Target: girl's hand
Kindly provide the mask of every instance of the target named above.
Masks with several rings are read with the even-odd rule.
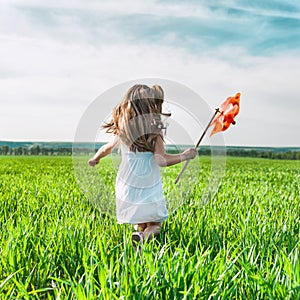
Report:
[[[89,160],[88,163],[89,165],[93,167],[99,163],[99,160],[97,160],[93,158]]]
[[[194,148],[188,148],[190,149],[186,149],[183,153],[182,152],[183,160],[187,160],[195,158],[197,154],[197,150]]]

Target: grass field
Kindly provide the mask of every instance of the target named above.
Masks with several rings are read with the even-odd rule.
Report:
[[[78,186],[72,167],[72,158],[54,157],[0,157],[0,299],[300,299],[299,226],[300,198],[299,192],[300,172],[300,162],[254,159],[228,158],[225,176],[217,194],[203,205],[199,205],[202,191],[201,184],[209,171],[209,158],[201,161],[201,175],[198,184],[191,184],[188,173],[181,183],[181,188],[185,184],[184,204],[178,207],[164,224],[159,238],[144,245],[142,256],[135,253],[131,244],[131,227],[127,225],[118,225],[113,217],[99,212],[87,199]],[[172,183],[181,166],[174,166],[163,172],[166,197],[176,195]],[[113,200],[114,173],[109,171],[110,165],[107,159],[99,169]]]

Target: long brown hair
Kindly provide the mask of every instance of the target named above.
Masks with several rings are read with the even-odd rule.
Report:
[[[156,139],[160,135],[164,125],[161,119],[161,115],[169,116],[172,114],[162,113],[162,106],[164,99],[164,94],[163,90],[159,85],[155,85],[151,88],[146,85],[136,84],[128,90],[120,104],[115,107],[112,114],[112,118],[109,123],[105,123],[102,127],[106,129],[106,132],[119,136],[122,142],[123,142],[134,152],[138,151],[143,152],[149,151],[154,152]]]

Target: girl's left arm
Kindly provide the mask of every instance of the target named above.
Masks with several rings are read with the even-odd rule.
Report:
[[[118,142],[116,138],[115,140],[108,143],[99,148],[99,149],[92,158],[88,161],[89,165],[94,167],[96,165],[99,163],[100,159],[106,156],[112,152],[112,151],[116,146]]]
[[[173,165],[181,162],[187,160],[195,158],[197,154],[197,150],[193,148],[186,149],[184,152],[177,154],[167,154],[165,150],[164,145],[163,139],[161,135],[158,135],[155,147],[154,156],[156,163],[161,167],[165,167]]]

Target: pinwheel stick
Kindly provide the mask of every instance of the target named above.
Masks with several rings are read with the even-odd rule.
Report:
[[[211,124],[215,117],[217,113],[222,113],[219,109],[218,107],[216,110],[215,108],[215,113],[213,115],[204,131],[198,141],[195,147],[195,149],[197,149],[205,135]],[[190,161],[191,160],[187,160],[184,166],[178,176],[175,182],[176,185],[179,181],[181,177],[188,165]]]

